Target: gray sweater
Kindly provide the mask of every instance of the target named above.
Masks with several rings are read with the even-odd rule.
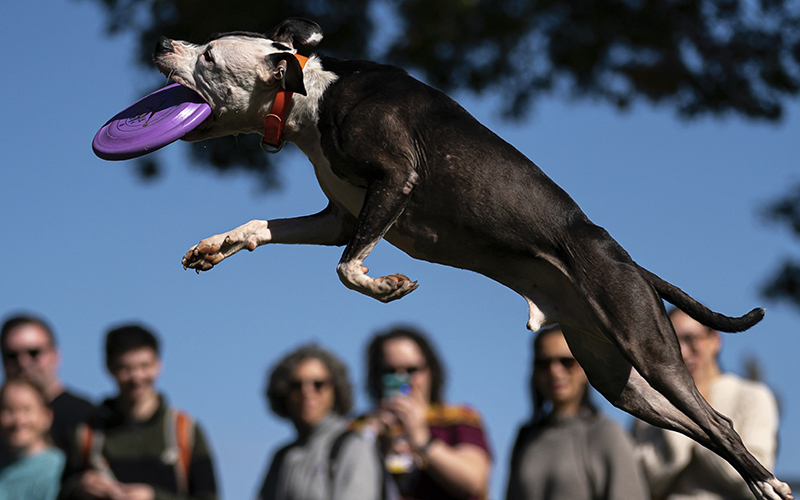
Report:
[[[259,500],[377,500],[381,497],[383,476],[380,459],[373,438],[357,433],[348,435],[337,454],[336,464],[328,464],[333,443],[347,428],[348,420],[338,415],[332,415],[302,435],[294,442],[278,450],[275,454],[259,495]]]
[[[634,455],[631,441],[619,425],[601,415],[592,415],[587,412],[579,416],[564,418],[550,418],[544,423],[522,426],[512,457],[506,500],[645,500],[647,490]]]

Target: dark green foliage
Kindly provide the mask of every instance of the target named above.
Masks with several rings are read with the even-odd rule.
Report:
[[[732,113],[751,118],[774,120],[781,118],[783,100],[800,90],[800,16],[795,4],[786,0],[739,1],[735,0],[301,0],[95,0],[106,9],[108,33],[133,32],[138,39],[138,62],[155,74],[150,58],[159,35],[202,43],[211,33],[238,30],[265,32],[286,17],[305,17],[319,22],[326,34],[319,51],[339,57],[376,59],[416,70],[431,84],[443,90],[496,91],[503,98],[503,112],[507,117],[524,118],[537,98],[549,93],[570,97],[602,99],[622,108],[637,100],[673,107],[680,117]],[[238,169],[255,174],[263,188],[273,186],[276,179],[268,156],[241,140],[225,138],[192,146],[195,159],[220,171]],[[140,170],[154,177],[159,167],[152,160]]]
[[[772,275],[762,287],[761,291],[763,296],[770,300],[787,302],[800,310],[800,261],[795,258],[786,258],[782,264]],[[771,222],[784,226],[788,226],[794,237],[800,238],[800,185],[798,185],[781,198],[771,203],[764,212],[765,217]]]

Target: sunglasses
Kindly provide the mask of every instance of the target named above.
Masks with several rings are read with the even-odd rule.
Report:
[[[410,376],[427,368],[426,366],[415,366],[411,366],[403,367],[388,367],[384,366],[382,370],[382,374],[393,374],[404,373]]]
[[[45,350],[44,348],[35,348],[31,349],[25,349],[18,351],[3,351],[3,358],[7,361],[17,361],[22,354],[27,354],[27,356],[36,361],[38,358]]]
[[[301,391],[304,385],[307,384],[311,384],[316,392],[320,392],[322,389],[330,384],[330,380],[291,380],[289,383],[289,387],[290,391]]]
[[[554,363],[558,363],[565,369],[569,370],[577,366],[577,362],[575,358],[571,357],[555,357],[551,358],[535,358],[534,363],[535,368],[542,369],[548,369]]]

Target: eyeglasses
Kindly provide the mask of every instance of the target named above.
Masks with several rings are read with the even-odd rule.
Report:
[[[391,367],[385,366],[381,369],[383,374],[393,374],[404,373],[410,376],[412,376],[416,373],[421,371],[427,368],[427,366],[418,366],[410,365],[412,366],[400,367]]]
[[[577,366],[577,360],[573,357],[555,357],[551,358],[535,358],[534,363],[535,368],[540,369],[548,369],[553,363],[557,363],[561,365],[564,369],[569,370]]]
[[[321,392],[323,388],[324,388],[330,384],[330,380],[291,380],[289,383],[289,387],[290,391],[301,391],[304,385],[308,384],[312,385],[316,392]]]
[[[44,348],[34,348],[30,349],[25,349],[18,351],[3,351],[3,358],[7,361],[16,362],[22,354],[25,354],[33,360],[37,360],[42,353],[47,350]]]

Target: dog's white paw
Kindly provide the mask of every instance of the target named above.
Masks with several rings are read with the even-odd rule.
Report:
[[[256,244],[234,237],[231,232],[206,238],[186,252],[182,259],[184,269],[192,268],[199,272],[209,270],[226,258],[245,248],[251,250],[255,249]]]
[[[223,260],[244,249],[251,251],[255,250],[260,244],[264,244],[270,242],[271,234],[266,221],[253,220],[231,231],[206,238],[189,250],[182,258],[183,269],[192,268],[198,272],[209,270]]]
[[[373,295],[376,299],[386,303],[401,298],[414,290],[418,287],[417,281],[412,281],[403,274],[396,273],[374,279],[374,281],[378,284],[379,294]]]
[[[412,281],[404,275],[397,273],[377,278],[367,276],[368,269],[362,265],[352,262],[339,263],[337,271],[343,284],[349,288],[374,298],[385,303],[399,299],[416,289],[418,286],[416,281]]]

